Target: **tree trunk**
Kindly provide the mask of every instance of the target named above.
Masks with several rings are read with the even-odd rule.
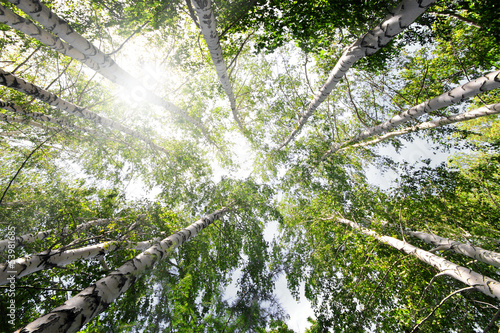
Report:
[[[9,73],[1,69],[0,70],[0,84],[16,90],[36,98],[59,109],[79,117],[90,120],[99,125],[105,126],[120,131],[136,138],[146,143],[155,149],[163,152],[168,155],[170,155],[169,151],[157,145],[147,138],[134,130],[130,129],[119,123],[99,115],[83,107],[80,107],[64,100],[49,92]]]
[[[54,13],[47,7],[38,0],[9,0],[33,19],[60,38],[64,40],[94,62],[99,68],[98,72],[108,79],[129,89],[138,89],[146,94],[144,99],[162,107],[183,118],[200,130],[208,142],[220,149],[217,145],[211,138],[206,128],[200,121],[193,118],[185,111],[174,104],[160,97],[145,87],[136,79],[117,64],[114,61],[111,57],[105,54],[82,36],[77,33],[69,24]]]
[[[64,55],[81,62],[110,80],[116,83],[117,77],[108,70],[102,68],[94,61],[77,49],[64,42],[59,38],[46,31],[34,24],[30,21],[16,14],[9,9],[0,4],[0,22],[20,31],[33,38],[52,49]]]
[[[367,129],[348,141],[337,145],[329,150],[323,155],[322,160],[326,159],[330,155],[347,146],[383,132],[394,129],[399,125],[412,119],[414,119],[424,114],[429,113],[448,106],[457,103],[484,92],[492,90],[500,87],[500,70],[489,73],[482,77],[471,81],[448,92],[426,101],[403,112],[395,116],[389,120],[379,125]]]
[[[479,247],[472,246],[467,244],[430,234],[408,230],[404,232],[411,236],[418,238],[426,243],[431,244],[437,247],[436,251],[437,250],[451,250],[455,252],[469,257],[480,261],[493,266],[500,267],[500,253],[495,252],[486,250]]]
[[[0,285],[8,284],[13,278],[18,279],[27,275],[43,270],[51,269],[57,267],[62,267],[76,261],[83,259],[89,259],[98,257],[114,251],[122,247],[127,242],[112,241],[70,250],[50,250],[28,256],[23,258],[19,258],[0,265]]]
[[[45,231],[34,234],[27,234],[10,239],[0,240],[0,250],[6,249],[11,243],[13,247],[19,247],[25,244],[32,243],[38,240],[42,240],[50,236],[54,236],[54,232],[58,231],[55,229],[50,229]],[[62,236],[66,236],[72,232],[78,232],[89,228],[95,226],[105,225],[116,219],[106,218],[108,219],[99,219],[90,221],[76,226],[75,230],[73,231],[67,226],[62,229],[61,232],[56,235]]]
[[[290,142],[299,132],[312,114],[317,108],[328,96],[336,85],[342,78],[357,60],[375,53],[381,48],[390,42],[392,38],[399,34],[422,14],[436,0],[404,0],[395,8],[390,13],[378,26],[367,33],[344,51],[333,70],[330,73],[326,82],[310,104],[301,118],[296,128],[282,144],[276,150],[280,150]]]
[[[467,268],[455,264],[441,257],[416,247],[410,244],[392,237],[380,235],[374,231],[365,228],[360,226],[355,222],[345,219],[337,218],[338,222],[348,225],[368,236],[374,237],[375,239],[396,249],[404,252],[417,258],[423,262],[435,268],[440,272],[476,289],[489,296],[500,300],[500,283],[490,278],[477,273]]]
[[[208,48],[220,82],[222,85],[229,99],[233,116],[243,134],[246,132],[237,112],[236,106],[236,102],[230,81],[227,72],[227,68],[224,59],[217,32],[215,18],[212,9],[211,0],[206,0],[202,1],[198,0],[192,0],[198,17],[200,27]]]
[[[224,208],[205,217],[176,233],[168,237],[127,262],[107,276],[99,280],[93,285],[85,289],[62,305],[17,331],[22,333],[35,332],[39,333],[44,332],[77,332],[87,323],[104,310],[133,284],[137,278],[155,265],[160,260],[167,258],[174,250],[224,214],[228,209]]]
[[[465,112],[461,114],[448,117],[444,117],[439,119],[426,122],[410,127],[405,128],[397,131],[390,132],[378,137],[373,140],[361,143],[356,144],[339,149],[340,150],[344,150],[350,148],[361,147],[370,145],[375,144],[390,138],[394,137],[399,136],[420,130],[426,129],[430,129],[454,123],[460,122],[491,115],[498,114],[500,113],[500,103],[497,103],[479,108],[471,111]]]

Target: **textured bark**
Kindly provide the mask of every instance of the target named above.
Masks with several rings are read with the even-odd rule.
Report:
[[[394,37],[400,33],[421,15],[436,0],[403,0],[397,7],[393,9],[383,21],[375,28],[368,32],[345,50],[334,68],[330,73],[326,82],[316,95],[309,105],[296,127],[289,136],[276,150],[280,150],[290,142],[299,132],[312,114],[317,108],[328,96],[334,88],[356,61],[370,55],[374,54],[381,48],[390,42]]]
[[[82,36],[77,33],[67,22],[58,16],[38,0],[8,0],[22,10],[34,20],[38,22],[44,27],[76,49],[89,59],[93,61],[99,68],[98,72],[105,77],[118,84],[130,89],[138,88],[146,94],[144,99],[152,103],[162,107],[176,115],[180,116],[199,129],[207,140],[210,143],[219,148],[211,138],[205,126],[198,120],[191,117],[188,113],[172,103],[163,99],[145,87],[136,79],[117,64],[114,61],[111,57],[105,54]]]
[[[116,76],[109,71],[100,67],[97,63],[81,52],[77,49],[64,42],[59,38],[46,31],[34,24],[30,21],[16,14],[9,9],[0,4],[0,22],[20,31],[33,38],[52,49],[64,55],[79,61],[86,65],[90,68],[100,73],[104,76],[113,81],[117,80]]]
[[[406,233],[411,236],[418,238],[426,243],[431,244],[435,246],[440,250],[451,250],[455,252],[469,257],[480,261],[493,266],[500,267],[500,253],[495,252],[486,250],[480,247],[473,246],[431,234],[415,231],[407,230]]]
[[[403,123],[427,113],[432,112],[437,110],[465,100],[471,97],[500,87],[500,70],[489,73],[484,76],[469,82],[450,91],[415,106],[395,116],[389,120],[379,125],[367,129],[348,141],[337,145],[329,150],[322,156],[322,161],[330,155],[347,146],[381,133],[395,128]]]
[[[500,282],[494,280],[490,278],[477,273],[465,267],[460,266],[432,253],[425,251],[410,244],[392,237],[380,235],[374,231],[360,226],[355,222],[346,219],[338,218],[338,222],[348,225],[366,235],[372,237],[381,242],[415,257],[438,270],[442,274],[447,275],[463,283],[472,287],[489,296],[500,300]]]
[[[62,267],[73,262],[83,259],[89,259],[98,257],[114,251],[120,248],[125,243],[116,241],[112,242],[107,242],[70,250],[58,250],[46,251],[28,256],[23,258],[19,258],[0,265],[0,286],[9,283],[13,278],[18,279],[24,276],[43,270],[51,269],[55,267]]]
[[[131,145],[124,141],[109,137],[102,133],[98,131],[92,129],[80,127],[70,123],[70,122],[60,119],[54,118],[45,114],[36,112],[27,112],[22,108],[14,103],[6,102],[0,100],[0,108],[13,112],[17,114],[25,116],[44,122],[49,122],[57,125],[64,128],[73,129],[91,134],[97,136],[101,137],[109,141],[112,141],[129,146]],[[56,130],[55,128],[49,127],[32,122],[22,119],[19,119],[25,123],[25,124],[51,130]],[[12,120],[15,122],[20,122],[17,120]]]
[[[239,117],[236,107],[236,102],[230,81],[227,72],[227,68],[224,59],[217,32],[215,18],[212,9],[211,0],[192,0],[198,17],[200,27],[208,48],[220,82],[222,85],[229,99],[232,112],[234,118],[242,132],[245,133],[244,127]]]
[[[27,234],[16,237],[12,239],[8,239],[0,240],[0,250],[6,249],[9,243],[13,243],[15,247],[19,247],[25,244],[32,243],[38,240],[42,240],[50,236],[54,236],[54,232],[55,233],[58,232],[55,236],[61,236],[65,236],[73,232],[77,232],[88,229],[93,226],[105,225],[116,219],[100,219],[94,220],[81,224],[76,227],[74,231],[69,228],[70,227],[65,227],[59,232],[55,229],[48,230],[34,234]]]
[[[0,70],[0,84],[16,90],[38,99],[61,110],[65,111],[73,115],[90,120],[99,125],[105,126],[109,128],[117,130],[134,137],[146,143],[155,149],[163,152],[168,155],[171,154],[164,148],[158,146],[149,139],[134,130],[130,129],[119,123],[99,115],[83,107],[78,106],[66,101],[47,91],[1,69]]]
[[[500,103],[497,103],[479,108],[471,111],[465,112],[461,114],[448,117],[443,117],[439,119],[426,122],[396,131],[390,132],[376,138],[376,139],[361,143],[356,144],[339,149],[340,150],[344,150],[350,148],[361,147],[375,144],[390,138],[426,129],[430,129],[450,124],[469,120],[481,117],[500,113]]]
[[[55,332],[77,332],[87,323],[100,313],[104,311],[110,304],[127,290],[141,274],[150,269],[160,260],[167,258],[171,252],[220,217],[226,212],[228,208],[224,208],[205,217],[176,233],[164,239],[132,259],[105,277],[99,280],[93,285],[87,288],[60,306],[17,331],[22,333],[33,332],[39,333],[44,332],[50,333]]]

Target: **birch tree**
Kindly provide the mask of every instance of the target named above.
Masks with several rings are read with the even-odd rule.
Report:
[[[19,332],[28,332],[44,330],[46,331],[63,330],[67,332],[75,332],[104,310],[133,284],[139,274],[143,274],[144,271],[153,267],[159,260],[167,258],[172,251],[176,248],[221,217],[227,211],[226,207],[205,217],[173,235],[164,239],[158,244],[151,247],[104,278],[100,280],[94,285],[89,287],[67,302],[63,305],[55,309],[50,313],[43,316],[19,330]]]
[[[195,0],[193,3],[198,16],[200,27],[210,53],[211,58],[220,81],[229,99],[231,110],[234,118],[243,134],[246,132],[237,110],[236,101],[228,74],[217,32],[215,18],[212,10],[211,1],[199,1]]]
[[[442,251],[451,250],[455,252],[483,262],[487,264],[495,266],[500,268],[500,254],[477,247],[467,244],[466,244],[446,238],[440,237],[436,235],[416,231],[406,230],[405,232],[409,235],[417,238],[427,243],[431,244],[435,246],[432,252],[438,251]]]
[[[76,49],[93,61],[92,65],[97,64],[100,73],[109,79],[128,88],[139,89],[146,93],[148,100],[166,109],[175,115],[179,115],[198,128],[209,142],[215,145],[210,136],[207,130],[201,122],[193,118],[186,112],[174,104],[163,99],[140,84],[140,82],[119,66],[114,61],[110,56],[106,55],[74,30],[70,26],[67,22],[60,18],[46,6],[37,0],[24,1],[12,0],[10,2],[16,5],[36,21],[43,25],[47,29]]]
[[[296,128],[291,133],[288,137],[277,149],[281,149],[287,145],[299,132],[312,114],[316,109],[327,97],[349,69],[357,60],[375,53],[382,47],[391,41],[391,39],[402,31],[424,12],[434,1],[421,2],[415,1],[403,1],[394,9],[390,13],[376,28],[370,31],[357,41],[345,50],[341,57],[334,68],[330,73],[326,82],[316,95],[299,121]]]

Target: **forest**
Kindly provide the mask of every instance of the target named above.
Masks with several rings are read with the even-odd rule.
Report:
[[[500,2],[491,0],[0,0],[0,332],[247,332],[272,333],[369,332],[500,332],[500,47]],[[277,285],[312,313],[298,327]]]

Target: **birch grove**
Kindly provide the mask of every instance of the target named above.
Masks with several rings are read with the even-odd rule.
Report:
[[[300,131],[309,118],[317,108],[328,96],[349,69],[357,60],[375,53],[382,47],[391,41],[393,37],[400,33],[425,11],[434,1],[433,0],[425,1],[405,0],[394,9],[390,13],[377,27],[366,34],[345,50],[332,71],[330,73],[328,79],[310,103],[295,128],[288,137],[277,149],[281,149],[287,145]]]
[[[336,220],[340,223],[345,224],[358,231],[398,250],[414,256],[423,262],[433,267],[443,274],[451,277],[482,292],[482,293],[500,300],[500,282],[499,282],[477,273],[465,267],[459,266],[441,257],[416,247],[408,243],[389,236],[380,235],[374,231],[361,227],[355,222],[345,219],[340,218]]]
[[[321,159],[324,160],[345,146],[355,143],[381,133],[395,128],[402,123],[415,119],[423,114],[428,113],[465,100],[471,97],[500,87],[500,71],[496,71],[487,74],[484,76],[453,89],[446,93],[415,106],[397,115],[381,124],[365,130],[353,138],[343,143],[337,144],[325,153]],[[486,110],[482,109],[479,112],[480,114]],[[453,119],[461,119],[459,117]],[[428,125],[435,126],[430,124]]]
[[[168,110],[173,113],[182,117],[199,129],[210,143],[216,145],[212,140],[206,128],[200,121],[193,118],[186,112],[171,102],[163,99],[145,87],[136,79],[117,64],[110,56],[106,55],[90,42],[76,32],[67,22],[60,18],[46,6],[37,0],[22,1],[14,0],[8,0],[17,6],[30,16],[33,20],[37,21],[50,31],[60,38],[64,40],[72,47],[76,48],[79,52],[67,53],[68,56],[75,56],[75,60],[87,59],[91,60],[90,67],[98,66],[98,72],[112,81],[130,89],[137,89],[146,94],[147,100]],[[14,18],[9,20],[17,29],[18,25]],[[54,41],[47,37],[50,45],[59,43]],[[58,48],[58,51],[67,49],[63,46]],[[37,36],[38,32],[33,34]],[[80,51],[84,56],[80,55]]]
[[[113,0],[90,1],[10,0],[0,3],[0,294],[0,328],[20,332],[135,331],[196,332],[355,332],[379,330],[386,332],[467,332],[496,329],[500,323],[496,305],[500,299],[500,257],[498,250],[500,207],[500,98],[500,27],[495,0],[448,2],[429,0],[326,1],[196,0],[179,1]],[[292,303],[284,300],[278,287],[285,281],[288,291],[300,301],[302,316],[287,318]],[[427,229],[454,239],[418,231]]]
[[[221,218],[228,209],[222,208],[192,224],[188,227],[164,239],[159,243],[149,248],[120,267],[84,290],[57,308],[17,331],[18,332],[52,332],[56,331],[77,332],[87,323],[104,310],[133,284],[137,277],[153,267],[159,260],[164,260],[178,247],[215,221]]]

